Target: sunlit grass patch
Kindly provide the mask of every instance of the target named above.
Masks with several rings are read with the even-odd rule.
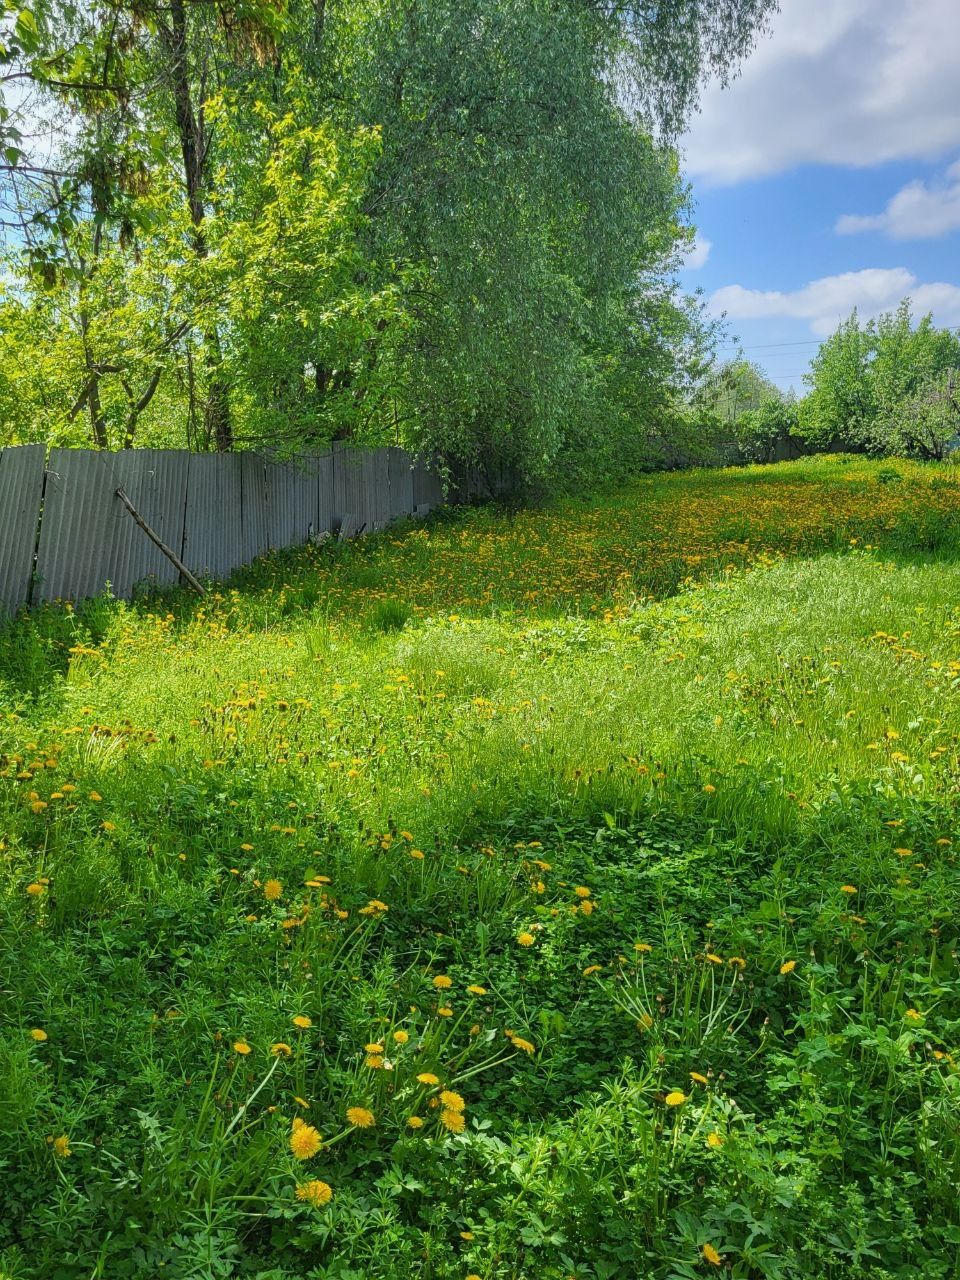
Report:
[[[960,567],[951,557],[956,490],[932,467],[884,483],[873,464],[826,461],[744,472],[652,478],[615,497],[498,518],[479,511],[325,555],[316,549],[262,563],[208,599],[45,612],[7,632],[0,726],[0,1126],[6,1170],[0,1193],[0,1268],[20,1280],[125,1276],[392,1277],[695,1277],[722,1267],[748,1278],[955,1275],[960,979],[957,969]],[[931,510],[948,533],[935,547],[909,540]]]

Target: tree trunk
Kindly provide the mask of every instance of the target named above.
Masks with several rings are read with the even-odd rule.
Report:
[[[202,107],[199,115],[194,108],[191,90],[187,43],[187,18],[184,0],[171,0],[169,29],[165,32],[168,47],[177,132],[180,141],[188,205],[193,230],[194,250],[199,258],[207,257],[207,245],[204,226],[205,212],[203,190],[208,141]],[[204,423],[207,439],[213,441],[218,451],[227,452],[233,445],[233,437],[228,383],[222,373],[222,351],[217,326],[212,323],[203,329],[207,383]]]

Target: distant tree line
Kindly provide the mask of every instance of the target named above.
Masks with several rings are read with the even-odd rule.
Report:
[[[695,398],[706,438],[712,433],[717,446],[750,461],[772,461],[779,447],[790,441],[810,452],[829,448],[940,461],[960,445],[960,330],[935,327],[929,314],[915,321],[908,298],[895,310],[863,324],[855,311],[820,347],[804,380],[809,390],[802,398],[782,391],[755,365],[743,359],[726,362],[705,379]]]

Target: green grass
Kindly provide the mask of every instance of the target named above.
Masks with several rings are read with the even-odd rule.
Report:
[[[960,616],[960,490],[950,469],[833,460],[656,478],[603,498],[517,513],[463,512],[351,546],[310,549],[261,562],[202,603],[186,597],[42,610],[0,632],[0,1273],[8,1280],[419,1278],[423,1280],[610,1280],[614,1277],[867,1280],[960,1276],[960,974],[957,963]],[[295,1117],[317,1127],[325,1144],[301,1162],[289,1146]],[[440,1086],[466,1100],[462,1135],[441,1122]],[[294,1194],[313,1178],[333,1189],[320,1208]],[[370,1129],[346,1122],[352,1106],[374,1113]]]

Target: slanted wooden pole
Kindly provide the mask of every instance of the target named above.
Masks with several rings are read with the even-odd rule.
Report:
[[[178,570],[189,586],[201,596],[205,596],[205,589],[182,562],[170,547],[165,544],[156,532],[151,529],[133,505],[125,493],[122,487],[118,487],[115,492],[117,496],[131,515],[137,524]]]

